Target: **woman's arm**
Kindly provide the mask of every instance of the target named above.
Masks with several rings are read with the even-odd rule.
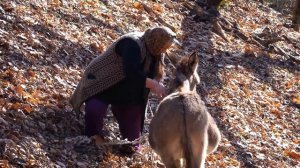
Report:
[[[117,54],[119,54],[123,59],[123,64],[125,72],[127,77],[133,79],[138,86],[149,88],[151,91],[161,97],[165,96],[165,89],[163,85],[162,85],[157,81],[153,79],[147,78],[145,72],[143,71],[143,67],[141,62],[141,51],[139,45],[133,40],[129,38],[126,38],[119,41],[115,48]]]
[[[138,44],[133,40],[129,38],[124,38],[117,43],[115,49],[116,53],[122,57],[123,61],[124,70],[127,78],[130,78],[134,80],[137,84],[142,86],[145,87],[146,75],[143,71],[143,67],[141,61],[141,50]]]

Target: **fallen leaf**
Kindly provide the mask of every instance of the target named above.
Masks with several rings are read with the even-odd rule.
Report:
[[[293,83],[290,81],[288,81],[285,85],[287,89],[289,89],[293,87]]]
[[[27,70],[29,71],[27,72],[30,77],[35,77],[36,74],[34,74],[36,73],[31,70]]]
[[[277,118],[281,118],[282,113],[277,109],[272,109],[269,111],[277,117]]]
[[[33,110],[30,105],[27,104],[23,106],[23,110],[28,113],[32,112]]]
[[[18,93],[22,95],[24,94],[24,91],[22,87],[18,85],[19,86],[14,87],[14,90]]]
[[[154,4],[153,7],[154,10],[160,13],[162,13],[164,9],[163,8],[162,6],[158,4]]]
[[[9,161],[7,160],[0,160],[0,167],[3,168],[1,167],[6,168],[12,167],[9,165]]]
[[[292,150],[288,150],[288,149],[284,151],[284,154],[296,160],[300,160],[300,153]]]
[[[300,139],[296,139],[292,141],[295,142],[293,143],[300,144]]]
[[[17,103],[13,103],[10,109],[15,110],[17,110],[21,108],[21,105],[18,101]]]
[[[244,52],[246,56],[255,56],[255,54],[253,48],[248,44],[247,43],[244,47]]]
[[[40,101],[38,99],[31,97],[30,97],[26,100],[29,102],[35,105],[37,105]]]
[[[105,32],[109,35],[109,38],[110,36],[113,40],[117,38],[117,35],[114,33],[110,31]]]
[[[138,10],[143,9],[143,5],[139,2],[135,2],[134,1],[133,6],[135,9],[140,9]]]
[[[279,102],[273,102],[273,106],[277,108],[279,108],[281,105],[281,103]]]
[[[293,104],[294,103],[298,105],[300,105],[300,97],[295,97],[297,98],[293,98],[292,102],[293,100]]]
[[[38,160],[33,159],[29,159],[27,163],[27,166],[32,166],[36,165],[37,161]]]
[[[103,52],[105,47],[103,46],[105,45],[95,43],[91,43],[93,44],[90,44],[91,49],[100,53],[102,53]]]

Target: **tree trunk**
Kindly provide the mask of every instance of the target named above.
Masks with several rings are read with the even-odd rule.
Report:
[[[293,19],[292,21],[295,26],[295,30],[299,31],[300,19],[300,0],[296,0],[295,6],[294,8],[294,12]]]
[[[198,0],[196,1],[198,5],[202,6],[206,5],[205,6],[211,7],[214,6],[215,7],[219,6],[222,0]]]

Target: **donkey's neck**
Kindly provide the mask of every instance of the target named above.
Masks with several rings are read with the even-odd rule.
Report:
[[[181,92],[187,92],[191,91],[190,86],[190,84],[188,80],[184,80],[181,84],[176,90],[176,91]]]

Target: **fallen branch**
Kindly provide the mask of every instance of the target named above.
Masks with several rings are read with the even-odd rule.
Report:
[[[232,23],[227,20],[227,19],[223,17],[219,17],[220,23],[220,24],[225,31],[232,31],[232,28],[230,27],[234,27]]]
[[[187,1],[183,3],[183,6],[192,11],[193,10],[193,6],[189,1],[188,3]]]
[[[281,41],[282,41],[284,40],[280,37],[274,37],[276,38],[266,39],[262,41],[266,44],[264,45],[268,45]]]
[[[212,22],[213,27],[212,30],[214,32],[221,37],[226,41],[229,42],[229,40],[227,39],[224,31],[220,25],[217,19],[214,19]]]
[[[148,6],[144,3],[140,2],[143,6],[143,7],[147,13],[149,13],[151,15],[155,15],[155,16],[159,22],[165,26],[169,27],[171,30],[176,31],[176,29],[171,25],[166,22],[160,17],[158,13],[154,11]]]
[[[251,38],[251,40],[249,42],[253,43],[259,46],[264,49],[266,48],[266,47],[255,39],[253,38]]]
[[[169,0],[162,0],[163,3],[165,3],[166,7],[170,9],[174,9],[175,8],[171,1]]]
[[[280,41],[284,40],[280,37],[276,37],[268,39],[263,39],[257,36],[253,36],[253,38],[261,44],[266,47],[268,47],[268,45],[275,43],[279,41]]]
[[[247,42],[249,39],[248,37],[238,30],[237,29],[233,29],[233,31],[234,35],[235,35],[241,39]]]
[[[286,57],[287,57],[294,62],[299,63],[300,63],[300,59],[287,53],[282,49],[280,47],[273,45],[272,45],[271,44],[284,40],[280,37],[276,37],[268,39],[263,39],[257,36],[253,36],[252,40],[250,40],[259,46],[263,48],[268,48],[270,45],[274,48],[274,51],[281,55],[285,56]],[[283,36],[283,38],[288,38],[284,36]]]
[[[211,21],[213,28],[212,26],[212,31],[222,38],[226,41],[229,42],[229,41],[226,36],[224,31],[217,18],[211,16],[208,12],[204,11],[201,7],[196,4],[192,4],[191,2],[186,2],[182,5],[192,12],[196,14],[197,17],[194,17],[204,21],[204,20],[209,21],[207,20]]]
[[[274,48],[276,52],[278,52],[280,54],[285,56],[286,57],[287,57],[294,62],[298,63],[299,65],[300,63],[300,58],[296,58],[295,56],[290,55],[287,53],[281,48],[277,46],[275,46],[273,45]]]
[[[133,141],[123,140],[121,140],[113,142],[106,142],[99,145],[98,146],[98,147],[109,146],[124,145],[129,145],[142,144],[147,142],[148,134],[145,134],[141,136]],[[93,140],[94,140],[93,136],[92,139]]]
[[[203,22],[207,21],[211,22],[216,16],[217,15],[204,10],[203,8],[196,4],[190,3],[192,2],[185,2],[184,1],[183,6],[189,10],[190,10],[190,12],[194,15],[196,16],[193,17],[195,21],[199,22]]]
[[[220,21],[222,21],[218,23],[221,25],[222,29],[228,32],[232,32],[234,36],[239,38],[246,42],[248,41],[248,37],[238,30],[239,29],[234,28],[230,28],[233,27],[234,27],[231,23],[224,18],[222,17],[220,17]],[[225,22],[225,24],[220,24],[223,22]],[[231,26],[229,27],[227,26]]]
[[[294,47],[300,49],[300,47],[299,42],[298,44],[295,40],[291,39],[285,35],[283,35],[283,38],[293,45]]]
[[[201,8],[201,7],[196,4],[191,4],[191,2],[187,2],[187,1],[183,3],[184,8],[185,7],[196,14],[196,15],[201,16],[206,12]]]

